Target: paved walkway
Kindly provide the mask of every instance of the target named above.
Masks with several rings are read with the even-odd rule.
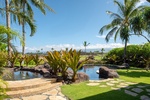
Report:
[[[56,88],[49,91],[45,92],[44,93],[31,96],[17,98],[13,98],[11,99],[9,98],[4,100],[69,100],[66,96],[61,93],[61,91],[60,87],[56,87]]]
[[[88,84],[87,82],[87,85],[92,86],[99,86],[100,88],[111,87],[112,90],[123,90],[124,92],[125,93],[134,97],[138,97],[136,96],[141,97],[138,99],[143,100],[150,100],[150,85],[147,84],[143,85],[139,85],[136,83],[131,82],[127,82],[123,80],[117,79],[108,79],[104,80],[96,80],[98,81],[94,80],[90,80]]]
[[[138,96],[140,100],[150,100],[150,85],[148,84],[140,85],[136,83],[130,82],[125,81],[120,79],[107,79],[103,80],[90,80],[88,84],[87,82],[87,85],[92,86],[99,86],[100,88],[111,87],[112,90],[123,91],[125,92],[123,93],[130,95],[134,97],[137,97]],[[61,93],[61,89],[59,85],[58,87],[56,87],[46,92],[43,92],[43,93],[30,96],[22,97],[18,98],[14,98],[10,99],[10,98],[4,100],[69,100],[66,96]]]

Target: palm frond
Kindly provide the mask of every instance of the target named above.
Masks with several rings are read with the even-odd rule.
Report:
[[[130,1],[132,0],[128,1],[130,0],[127,1],[125,7],[126,5],[126,16],[130,15],[131,12],[135,9],[137,4],[139,1],[140,0],[134,0]]]
[[[117,18],[113,19],[113,21],[111,23],[112,26],[117,26],[122,24],[123,19],[121,18]]]
[[[119,34],[122,27],[122,24],[117,30],[115,35],[114,37],[115,43],[118,35],[121,35]]]
[[[27,10],[26,10],[28,14],[26,15],[29,15],[32,19],[34,14],[32,9],[29,3],[27,2],[26,1]]]
[[[115,19],[122,19],[122,18],[119,14],[115,13],[112,12],[110,15],[110,17],[113,17]]]
[[[107,41],[105,42],[108,42],[110,38],[111,38],[118,28],[119,27],[114,27],[106,36],[105,40]]]
[[[115,0],[114,1],[114,3],[118,5],[116,6],[120,7],[118,9],[121,15],[124,15],[125,9],[124,5],[120,2]]]
[[[129,31],[129,28],[125,26],[124,27],[120,29],[120,37],[122,41],[129,41],[129,33],[128,35]]]
[[[112,25],[110,24],[106,25],[105,25],[100,29],[99,34],[102,35],[104,31],[108,30],[112,28]]]
[[[16,46],[11,43],[10,46],[13,51],[14,52],[18,52],[16,48]]]

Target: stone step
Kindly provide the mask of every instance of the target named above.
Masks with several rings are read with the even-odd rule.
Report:
[[[58,82],[60,83],[55,83],[49,84],[42,86],[34,88],[24,89],[26,90],[12,91],[7,91],[7,95],[13,98],[19,98],[25,96],[29,96],[42,93],[47,91],[50,90],[51,90],[61,85],[63,83]]]
[[[23,80],[17,81],[8,81],[8,86],[7,91],[18,91],[27,89],[39,87],[43,86],[56,82],[56,79],[50,79],[38,78],[36,79]]]

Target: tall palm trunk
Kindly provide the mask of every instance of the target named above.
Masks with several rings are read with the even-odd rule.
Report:
[[[25,22],[23,17],[22,28],[22,32],[23,42],[24,42],[22,46],[22,55],[26,54],[25,53]],[[23,7],[23,13],[25,13],[25,2],[24,0]]]
[[[86,45],[85,47],[85,54],[86,52]]]
[[[126,54],[127,44],[127,40],[125,40],[125,44],[124,51],[124,63],[126,63]]]
[[[6,10],[6,24],[8,29],[10,29],[10,19],[9,6],[9,0],[5,0]],[[10,42],[11,44],[10,34],[7,34],[7,38],[8,52],[8,57],[12,56],[11,55],[11,51]]]

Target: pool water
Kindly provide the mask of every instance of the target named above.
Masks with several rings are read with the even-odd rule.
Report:
[[[99,80],[100,78],[99,79],[99,74],[96,73],[97,70],[99,70],[100,66],[84,66],[77,72],[82,72],[86,73],[89,77],[90,80]]]
[[[18,72],[10,73],[11,74],[6,77],[4,77],[4,80],[9,81],[22,80],[31,79],[35,78],[39,78],[43,76],[38,73],[35,73],[27,71],[16,71]]]

